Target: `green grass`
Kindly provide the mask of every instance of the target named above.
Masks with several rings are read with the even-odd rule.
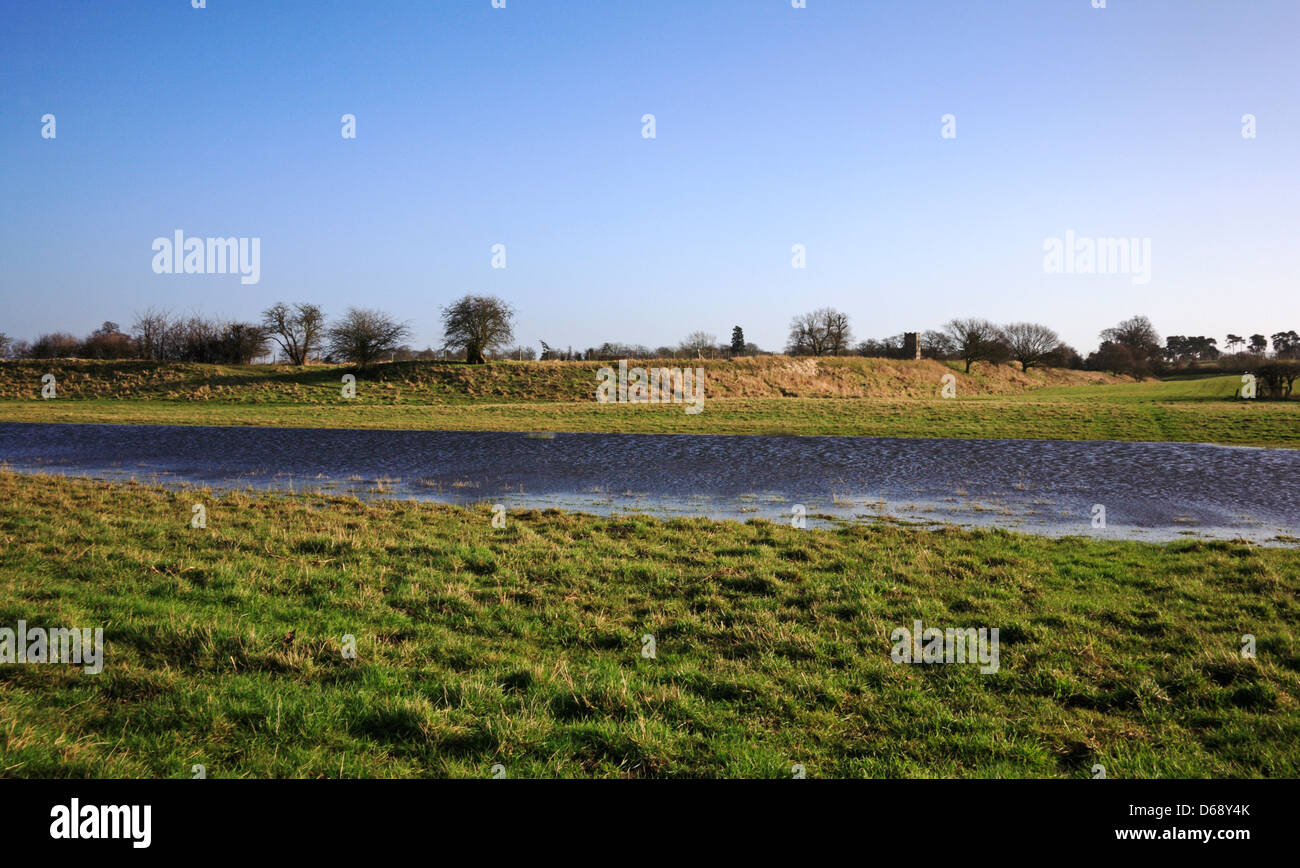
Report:
[[[1242,385],[1240,376],[1205,376],[1207,377],[1117,383],[1094,389],[1089,393],[1094,399],[1109,402],[1211,402],[1234,401],[1235,392]],[[1036,401],[1056,399],[1070,401],[1077,399],[1082,391],[1076,387],[1057,387],[1049,386],[1026,395]],[[1243,400],[1235,403],[1248,403]]]
[[[1043,398],[980,398],[949,400],[815,399],[791,398],[726,399],[706,401],[704,413],[690,416],[674,405],[601,405],[594,403],[505,403],[402,405],[339,403],[332,405],[264,405],[116,400],[0,402],[0,421],[459,430],[816,435],[1212,442],[1230,445],[1300,447],[1300,402],[1256,402],[1144,401],[1122,396],[1112,399],[1090,394],[1058,395]]]
[[[959,382],[957,399],[934,397],[934,374],[948,369],[935,363],[904,363],[865,359],[830,359],[819,378],[804,382],[779,366],[795,363],[776,358],[751,369],[725,362],[711,363],[704,412],[688,416],[681,405],[603,405],[595,402],[591,366],[577,363],[500,363],[487,366],[424,364],[384,366],[360,377],[356,400],[340,397],[339,368],[285,368],[78,362],[48,363],[58,371],[60,396],[53,400],[37,399],[40,363],[11,363],[0,366],[0,421],[405,429],[894,436],[907,437],[1181,441],[1294,448],[1300,446],[1300,400],[1282,402],[1233,400],[1238,377],[1215,377],[1164,382],[1092,382],[1065,386],[1051,384],[1075,373],[1030,371],[1035,387],[1018,371],[978,368]],[[800,389],[818,394],[745,397],[746,390]],[[870,396],[835,397],[835,388]]]
[[[811,776],[1089,776],[1095,762],[1119,776],[1300,776],[1300,645],[1297,640],[1300,551],[1226,542],[1132,543],[1074,538],[1055,540],[999,532],[925,531],[887,524],[806,531],[775,524],[589,517],[554,512],[510,514],[505,529],[492,529],[487,509],[307,496],[225,496],[0,473],[0,625],[105,627],[105,672],[93,676],[67,665],[0,665],[0,772],[7,776],[188,776],[198,762],[213,776],[486,776],[501,762],[512,776],[784,777],[800,762]],[[918,617],[935,626],[1000,627],[1001,669],[989,676],[968,665],[914,666],[891,663],[889,633]],[[195,501],[208,505],[207,530],[187,525]],[[1242,659],[1241,636],[1258,639],[1258,659]],[[640,636],[656,636],[657,659],[642,658]],[[357,637],[356,659],[340,654],[343,634]]]

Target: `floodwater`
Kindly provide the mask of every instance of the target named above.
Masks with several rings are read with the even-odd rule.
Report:
[[[552,507],[601,514],[641,512],[655,515],[790,521],[801,505],[811,526],[830,520],[900,519],[928,525],[993,526],[1047,535],[1079,535],[1161,541],[1188,537],[1242,539],[1271,544],[1300,545],[1300,450],[1246,448],[1184,443],[709,435],[465,432],[0,423],[0,461],[14,470],[184,485],[423,499],[458,504],[503,504],[509,510]]]

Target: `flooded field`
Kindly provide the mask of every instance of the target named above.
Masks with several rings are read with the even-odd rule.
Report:
[[[0,458],[10,469],[158,483],[421,499],[460,504],[504,504],[508,510],[551,507],[602,514],[641,512],[655,515],[788,521],[805,512],[810,526],[834,520],[898,519],[931,525],[994,526],[1047,535],[1073,534],[1159,541],[1189,537],[1240,538],[1275,544],[1300,544],[1300,451],[1176,443],[827,437],[460,432],[0,423]]]

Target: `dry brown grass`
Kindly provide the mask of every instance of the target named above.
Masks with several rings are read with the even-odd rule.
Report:
[[[958,392],[963,395],[1006,395],[1052,386],[1117,383],[1122,381],[1102,373],[1053,369],[1022,371],[1014,365],[976,365],[969,376],[945,363],[930,360],[912,361],[851,357],[821,358],[794,358],[779,356],[764,356],[705,363],[709,395],[716,398],[771,397],[927,398],[937,397],[943,375],[951,373],[956,377]]]

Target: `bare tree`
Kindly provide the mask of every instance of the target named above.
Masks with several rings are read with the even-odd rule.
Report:
[[[933,359],[944,359],[957,353],[956,347],[949,335],[945,332],[933,330],[927,330],[920,337],[923,356]]]
[[[324,326],[324,314],[319,306],[307,303],[296,303],[292,307],[282,302],[278,302],[263,312],[262,325],[268,330],[270,338],[278,344],[291,364],[303,366],[318,348]]]
[[[378,310],[352,307],[348,309],[344,317],[329,328],[326,334],[326,344],[331,354],[363,367],[373,364],[385,353],[395,352],[403,339],[410,334],[409,326]]]
[[[171,322],[171,316],[169,311],[151,306],[136,312],[132,332],[140,358],[155,361],[163,361],[169,358],[167,343]]]
[[[795,316],[791,321],[786,351],[792,355],[838,355],[849,351],[853,338],[848,315],[831,308],[824,308],[811,312]]]
[[[701,331],[695,331],[686,336],[679,344],[679,348],[682,352],[702,358],[704,350],[711,350],[717,346],[717,336]]]
[[[790,325],[790,330],[787,342],[787,352],[791,355],[808,355],[819,356],[825,353],[825,334],[820,326],[816,312],[812,312],[793,316]]]
[[[1011,358],[1021,363],[1023,371],[1034,365],[1044,365],[1045,361],[1061,344],[1059,336],[1054,330],[1039,324],[1021,322],[1008,325],[1003,329],[1010,351]]]
[[[825,330],[827,343],[827,352],[832,355],[840,355],[848,352],[853,338],[848,315],[829,308],[820,312]]]
[[[972,363],[980,361],[997,362],[1008,357],[1009,351],[1005,336],[997,325],[984,319],[968,318],[966,319],[955,319],[946,324],[944,329],[955,349],[955,353],[965,364],[965,371],[969,373]]]
[[[1113,327],[1103,330],[1100,335],[1102,339],[1121,344],[1132,350],[1140,350],[1150,353],[1160,352],[1162,345],[1162,341],[1149,319],[1144,316],[1135,316]]]
[[[219,354],[226,363],[235,364],[250,364],[253,360],[266,354],[267,348],[270,339],[266,328],[257,324],[238,322],[232,322],[224,325],[219,344]]]
[[[455,349],[464,348],[467,363],[482,364],[486,362],[485,354],[511,342],[514,338],[513,333],[514,310],[505,302],[493,296],[466,295],[453,304],[442,309],[441,317],[444,329],[444,341],[446,346]]]

